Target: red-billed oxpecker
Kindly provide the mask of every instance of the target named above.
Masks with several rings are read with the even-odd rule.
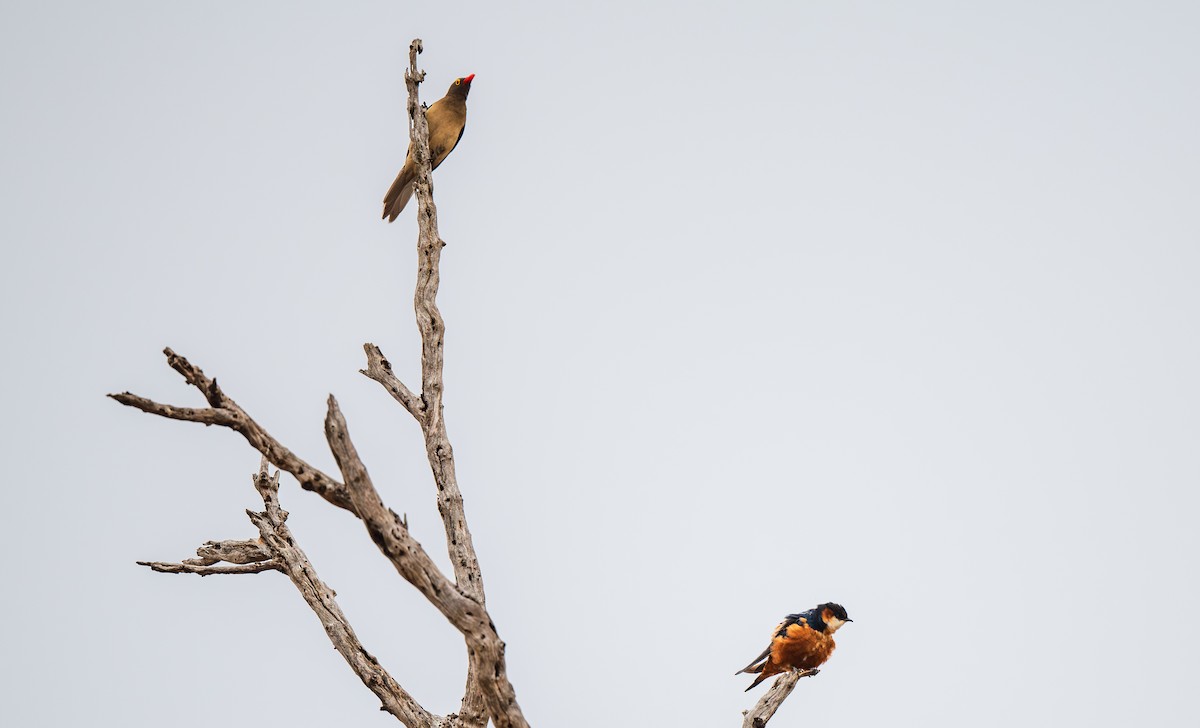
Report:
[[[456,146],[464,132],[466,120],[466,101],[475,73],[455,80],[444,97],[434,103],[426,110],[429,132],[429,147],[433,169],[437,168]],[[417,174],[411,143],[405,162],[397,177],[387,192],[384,201],[383,217],[392,223],[402,211],[413,194],[413,185]]]

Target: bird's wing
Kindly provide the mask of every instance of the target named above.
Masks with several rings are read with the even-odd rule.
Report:
[[[465,131],[466,113],[465,104],[450,102],[442,99],[433,104],[426,113],[430,131],[429,145],[433,169],[437,168],[456,146]]]
[[[769,656],[771,652],[771,646],[769,645],[763,652],[744,668],[735,673],[736,674],[751,672],[758,672],[762,669],[760,663],[763,663]]]
[[[778,624],[772,634],[772,641],[763,652],[748,665],[737,673],[750,672],[761,672],[762,664],[770,656],[774,640],[787,635],[787,628],[794,624],[806,624],[814,610],[809,610],[801,613],[787,615],[783,621]]]
[[[789,614],[778,626],[775,633],[776,638],[786,636],[787,629],[790,625],[797,624],[808,624],[814,619],[816,609],[811,609],[804,612],[795,614]]]

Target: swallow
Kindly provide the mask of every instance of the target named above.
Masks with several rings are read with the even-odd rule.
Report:
[[[454,149],[463,136],[466,122],[466,101],[475,73],[454,80],[445,96],[432,104],[426,111],[429,133],[429,147],[432,160],[432,169],[436,169]],[[394,221],[404,208],[413,193],[413,184],[416,178],[416,165],[412,155],[411,143],[404,165],[385,196],[382,217],[390,222]]]
[[[735,674],[758,672],[758,676],[746,690],[750,690],[770,676],[794,670],[806,670],[815,669],[827,661],[836,646],[832,635],[846,622],[852,622],[843,606],[830,602],[798,614],[789,614],[774,630],[770,644],[756,659]]]

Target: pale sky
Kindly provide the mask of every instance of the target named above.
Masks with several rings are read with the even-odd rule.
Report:
[[[0,720],[5,726],[397,726],[332,649],[318,622],[282,574],[203,578],[152,574],[134,561],[184,559],[204,540],[254,536],[243,510],[262,506],[249,482],[259,456],[235,434],[138,414],[103,397],[124,389],[181,406],[203,404],[159,354],[168,345],[206,370],[269,431],[317,467],[337,472],[321,433],[326,394],[335,393],[382,496],[444,565],[441,526],[418,428],[379,386],[359,374],[365,341],[379,344],[411,387],[418,384],[419,344],[411,310],[417,224],[410,209],[392,226],[380,222],[381,200],[407,148],[402,71],[411,38],[425,39],[423,100],[436,101],[454,77],[475,73],[465,137],[434,177],[445,249],[441,306],[446,319],[446,416],[493,618],[508,646],[508,671],[530,723],[542,727],[733,726],[763,692],[733,673],[759,652],[781,616],[833,600],[853,616],[824,672],[799,686],[770,726],[1197,726],[1200,482],[1200,212],[1200,6],[1187,2],[953,2],[657,3],[315,3],[7,2],[0,6],[0,216],[5,460],[10,484],[0,529],[5,554]],[[379,555],[359,523],[286,479],[281,498],[294,533],[369,649],[431,711],[456,708],[466,667],[461,637]]]

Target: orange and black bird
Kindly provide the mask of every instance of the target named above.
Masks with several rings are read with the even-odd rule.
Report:
[[[770,644],[755,660],[737,673],[758,673],[758,677],[746,690],[750,690],[770,676],[793,670],[815,669],[827,660],[836,646],[832,635],[845,623],[853,621],[848,616],[845,608],[838,604],[830,602],[798,614],[789,614],[774,630]]]
[[[433,104],[426,110],[429,132],[429,148],[432,159],[432,168],[436,169],[454,149],[464,132],[466,120],[466,101],[475,73],[455,80],[445,96]],[[417,173],[411,143],[405,163],[386,194],[382,217],[391,222],[400,214],[413,194],[413,185]]]

